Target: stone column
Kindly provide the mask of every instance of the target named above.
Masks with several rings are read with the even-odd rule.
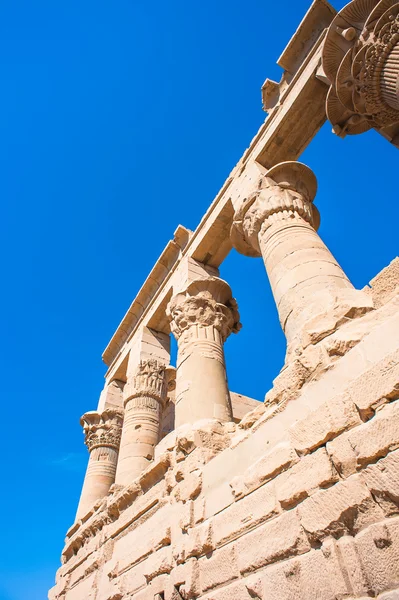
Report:
[[[128,485],[144,471],[154,456],[154,450],[160,438],[160,427],[162,412],[166,396],[166,382],[165,365],[156,359],[141,360],[131,381],[127,381],[124,390],[124,400],[125,412],[120,451],[116,477],[116,483],[120,485]]]
[[[278,311],[281,325],[285,333],[289,349],[300,344],[304,326],[310,322],[317,329],[317,319],[322,330],[333,329],[340,318],[356,316],[357,311],[363,312],[370,309],[370,301],[363,292],[355,290],[345,273],[316,232],[319,224],[319,214],[313,203],[317,188],[316,178],[308,166],[292,161],[275,165],[260,182],[258,190],[243,201],[235,214],[231,233],[233,244],[238,251],[249,256],[262,256],[267,272]]]
[[[231,289],[226,282],[216,277],[211,277],[204,279],[198,279],[190,283],[184,290],[173,297],[168,305],[167,313],[171,320],[171,330],[178,342],[178,353],[176,377],[175,427],[183,424],[196,422],[202,419],[216,419],[220,421],[232,421],[232,410],[227,381],[223,345],[230,333],[236,333],[241,326],[236,301],[232,297]]]
[[[84,429],[85,439],[90,455],[77,513],[76,520],[82,518],[92,507],[96,501],[105,497],[108,493],[110,486],[115,482],[115,478],[122,427],[123,417],[123,411],[115,409],[108,409],[101,413],[94,411],[86,413],[82,416],[80,422]]]

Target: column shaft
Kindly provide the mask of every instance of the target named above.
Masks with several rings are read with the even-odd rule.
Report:
[[[199,420],[210,418],[222,421],[232,421],[232,411],[227,381],[223,347],[223,343],[219,331],[212,326],[204,327],[193,325],[183,340],[179,337],[178,348],[178,358],[176,378],[176,407],[175,426],[177,427],[185,423],[193,423]]]
[[[287,356],[293,356],[310,339],[305,334],[306,328],[317,329],[316,339],[320,339],[334,329],[343,318],[357,316],[371,309],[373,303],[364,293],[355,289],[342,269],[316,232],[319,224],[319,214],[313,203],[317,188],[316,178],[310,169],[301,163],[291,161],[275,165],[259,183],[259,188],[241,203],[236,211],[231,232],[232,241],[237,250],[249,256],[262,256],[278,310],[280,322],[286,336],[288,345]]]
[[[176,375],[176,392],[175,423],[176,427],[188,423],[192,424],[203,419],[216,419],[224,422],[232,420],[232,411],[226,373],[223,344],[230,333],[238,331],[240,327],[237,305],[231,295],[231,291],[227,283],[215,276],[206,279],[196,280],[189,284],[184,291],[180,292],[173,297],[168,307],[168,313],[171,319],[171,328],[178,342],[178,355]]]
[[[330,288],[353,288],[353,286],[340,266],[311,225],[298,216],[290,221],[283,219],[276,220],[269,228],[259,234],[259,245],[279,314],[280,322],[289,342],[304,324],[307,317],[309,304],[316,298],[318,293]]]
[[[118,459],[118,451],[122,428],[123,414],[120,410],[108,409],[101,413],[93,411],[85,414],[81,419],[81,423],[84,428],[85,442],[89,450],[90,455],[80,499],[76,516],[76,520],[80,519],[91,509],[95,502],[105,497],[108,493],[111,486],[115,481],[115,476]]]
[[[123,427],[120,451],[116,476],[116,484],[127,485],[140,475],[154,457],[154,450],[159,440],[161,419],[163,406],[166,396],[165,366],[157,361],[152,359],[145,361],[141,361],[131,384],[129,380],[125,387],[125,415]]]
[[[98,447],[93,450],[90,455],[80,499],[77,511],[76,520],[84,516],[92,507],[96,501],[106,496],[111,486],[115,481],[116,468],[118,457],[118,450],[108,447]]]

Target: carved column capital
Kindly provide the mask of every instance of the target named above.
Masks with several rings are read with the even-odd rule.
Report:
[[[308,222],[316,231],[320,221],[318,211],[312,203],[317,190],[317,182],[313,173],[307,166],[295,161],[287,161],[279,164],[271,168],[265,177],[260,180],[258,189],[243,200],[242,204],[236,211],[231,231],[231,237],[234,247],[241,253],[248,256],[261,256],[261,250],[259,244],[259,235],[264,233],[274,225],[280,226],[285,224],[292,225],[296,222]]]
[[[80,422],[83,428],[85,437],[85,443],[90,453],[96,447],[110,447],[118,450],[120,442],[123,420],[123,411],[115,409],[108,409],[101,413],[94,411],[87,412],[81,417]]]
[[[170,301],[167,308],[167,314],[171,321],[171,330],[177,339],[181,338],[182,334],[189,331],[194,326],[201,328],[212,327],[219,332],[223,343],[230,334],[238,332],[241,327],[237,302],[232,296],[230,286],[224,281],[216,277],[210,277],[205,279],[199,279],[192,282],[181,292],[177,293]]]
[[[353,0],[338,13],[329,27],[323,50],[323,65],[324,71],[331,84],[327,99],[326,112],[335,133],[343,138],[346,134],[356,134],[364,132],[372,128],[383,129],[399,123],[399,3],[388,2],[385,0],[370,2],[363,0]],[[388,137],[393,139],[399,130],[398,124]]]
[[[149,398],[162,404],[166,396],[166,365],[155,359],[148,359],[146,360],[141,360],[136,369],[131,382],[128,382],[125,387],[125,407],[127,402],[135,398]]]

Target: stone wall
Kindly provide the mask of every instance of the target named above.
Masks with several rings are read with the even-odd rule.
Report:
[[[113,487],[110,494],[88,514],[86,520],[69,531],[63,555],[64,564],[49,598],[68,600],[174,599],[178,598],[292,600],[378,597],[385,600],[397,598],[393,591],[399,584],[399,293],[390,297],[379,309],[351,324],[352,342],[344,355],[334,356],[287,399],[257,408],[239,424],[205,421],[173,431],[158,444],[154,460],[138,479],[126,488]],[[382,275],[389,281],[397,262]]]

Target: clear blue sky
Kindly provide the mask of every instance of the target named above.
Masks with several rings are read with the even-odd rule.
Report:
[[[3,288],[0,296],[3,446],[1,507],[0,600],[43,600],[52,584],[66,532],[73,520],[88,455],[78,420],[83,411],[95,409],[106,369],[100,360],[102,352],[123,314],[179,222],[193,230],[262,122],[260,87],[266,77],[279,79],[280,71],[275,62],[309,5],[303,0],[288,3],[247,0],[147,2],[143,0],[27,1],[2,3],[0,10],[0,143],[1,251],[3,259]],[[320,233],[357,287],[362,287],[398,253],[397,214],[397,151],[374,132],[342,141],[333,136],[328,123],[301,159],[314,169],[320,183],[317,202],[322,218]],[[282,365],[285,344],[261,260],[245,258],[232,251],[220,272],[229,281],[241,308],[243,330],[226,343],[230,388],[261,400]]]

